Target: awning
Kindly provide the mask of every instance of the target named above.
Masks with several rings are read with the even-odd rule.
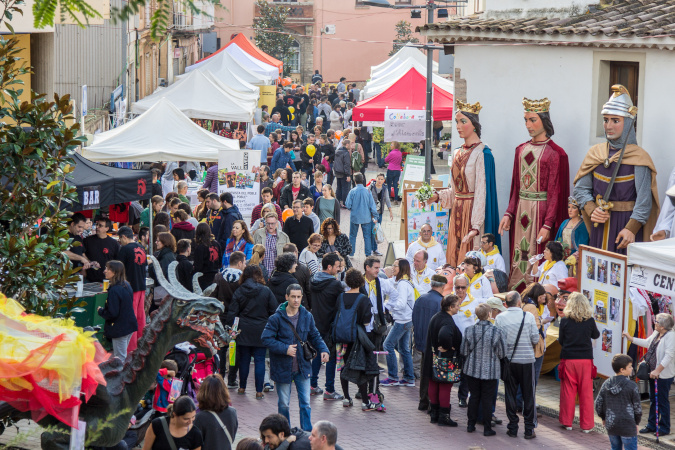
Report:
[[[211,58],[224,50],[229,46],[234,44],[250,55],[264,63],[274,66],[278,68],[279,73],[283,73],[283,62],[269,55],[261,50],[242,33],[238,33],[231,41],[214,53],[194,63],[198,64]]]

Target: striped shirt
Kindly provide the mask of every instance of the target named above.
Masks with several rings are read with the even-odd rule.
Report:
[[[535,359],[533,346],[536,345],[539,339],[539,335],[534,316],[530,313],[524,312],[521,308],[515,307],[510,307],[504,312],[499,314],[495,320],[495,326],[501,329],[505,337],[506,345],[506,356],[512,363],[523,364],[534,363]],[[514,353],[514,346],[523,318],[523,314],[525,315],[523,328],[517,348]],[[510,357],[513,353],[513,358]]]
[[[265,249],[265,253],[263,261],[265,267],[270,275],[272,274],[275,268],[275,262],[277,255],[277,243],[278,235],[266,233]]]

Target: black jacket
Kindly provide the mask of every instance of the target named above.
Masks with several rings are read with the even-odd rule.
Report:
[[[272,275],[269,281],[268,286],[274,295],[277,301],[277,306],[285,302],[286,290],[289,285],[297,283],[296,279],[291,273],[275,270]]]
[[[592,340],[601,337],[594,318],[589,318],[581,322],[577,322],[568,318],[562,318],[559,329],[559,342],[561,346],[561,350],[560,359],[593,359],[593,344]]]
[[[333,169],[334,173],[337,178],[343,178],[351,176],[352,172],[351,165],[351,159],[349,151],[344,147],[340,147],[336,152],[335,157],[335,161],[333,165]]]
[[[314,275],[310,282],[310,290],[312,298],[312,314],[315,320],[316,327],[323,336],[328,333],[335,318],[337,310],[337,299],[339,295],[343,290],[342,284],[335,278],[322,271]]]
[[[321,152],[318,147],[317,143],[313,144],[303,144],[300,151],[300,158],[303,164],[303,167],[307,169],[311,168],[315,165],[321,164]],[[314,156],[310,157],[307,151],[307,145],[314,145],[316,150]]]
[[[292,188],[292,184],[287,184],[289,185],[284,186],[280,194],[279,205],[282,211],[287,207],[292,208],[292,204],[294,200],[293,195]],[[311,198],[312,196],[308,188],[301,184],[296,200],[303,200],[306,198]]]
[[[98,310],[98,314],[105,320],[104,331],[105,336],[111,339],[123,337],[137,331],[138,326],[135,314],[133,308],[133,290],[128,282],[123,283],[110,286],[108,292],[108,297],[104,307]]]
[[[608,435],[625,436],[636,436],[636,425],[640,424],[642,413],[641,400],[636,383],[627,378],[626,376],[616,375],[606,380],[602,386],[595,401],[595,408],[598,415],[604,422]]]
[[[221,323],[226,325],[227,321],[227,315],[229,311],[229,307],[232,301],[235,291],[240,287],[239,278],[242,272],[227,268],[224,273],[219,271],[215,276],[213,281],[216,284],[216,288],[211,295],[211,297],[215,298],[223,304],[224,308],[224,312],[220,315]]]
[[[324,157],[328,159],[329,163],[333,163],[335,159],[335,149],[332,143],[329,142],[321,146],[321,153],[322,153]]]
[[[176,259],[178,265],[176,269],[177,279],[185,288],[191,292],[193,291],[192,287],[192,283],[193,265],[186,256],[182,255],[178,255]]]
[[[222,267],[222,249],[220,245],[216,240],[212,240],[208,246],[203,244],[194,244],[192,248],[193,264],[194,273],[201,272],[203,275],[199,279],[200,288],[204,289],[213,283],[214,278],[219,269]]]
[[[185,222],[174,223],[174,224],[170,232],[174,237],[177,242],[182,239],[187,239],[191,241],[194,239],[196,231],[195,227],[189,222],[185,221]]]
[[[271,290],[264,285],[256,283],[253,279],[247,279],[235,292],[228,311],[228,315],[227,324],[232,325],[236,316],[240,318],[238,328],[242,331],[236,340],[238,345],[257,347],[263,347],[261,336],[269,317],[276,312],[277,302]]]
[[[311,274],[308,268],[304,265],[298,264],[295,271],[293,275],[297,282],[302,288],[303,292],[302,300],[302,304],[307,310],[311,312],[311,297],[310,286]]]
[[[422,375],[432,380],[432,363],[434,352],[439,346],[444,348],[448,351],[440,355],[445,358],[451,358],[455,355],[460,355],[460,349],[462,340],[462,336],[461,332],[455,323],[451,315],[444,311],[440,311],[432,317],[429,323],[428,332],[426,340],[426,348],[424,353],[425,357],[423,361]]]
[[[164,277],[168,279],[168,268],[172,261],[176,261],[176,257],[170,248],[164,246],[160,251],[155,253],[155,257],[156,257],[162,269]],[[159,286],[158,278],[155,272],[154,265],[149,265],[149,276],[155,281],[155,286]]]
[[[293,216],[289,217],[284,223],[283,232],[287,234],[291,243],[295,244],[298,249],[298,253],[300,254],[304,248],[308,246],[308,239],[314,232],[314,225],[313,220],[303,214],[303,215],[299,221]]]

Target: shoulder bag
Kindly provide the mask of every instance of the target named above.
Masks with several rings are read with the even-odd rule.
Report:
[[[636,377],[641,380],[649,380],[651,371],[656,367],[656,351],[662,336],[657,337],[659,338],[653,341],[637,367]]]
[[[526,315],[526,312],[523,311],[523,317],[516,340],[514,344],[514,348],[513,349],[511,358],[504,357],[500,359],[501,379],[502,381],[507,382],[510,376],[510,366],[511,360],[514,356],[523,328]]]
[[[170,450],[177,450],[173,436],[170,433],[167,417],[160,417],[160,421],[162,425],[164,431],[170,448]]]
[[[298,334],[295,328],[290,322],[288,325],[291,329],[295,337],[300,344],[300,346],[302,349],[304,359],[308,361],[312,361],[316,357],[318,353],[316,349],[312,345],[309,341],[303,341]]]
[[[209,411],[214,417],[217,421],[223,430],[229,442],[230,446],[232,448],[233,440],[230,433],[225,426],[219,417],[218,414],[213,411]]]
[[[432,375],[434,380],[441,383],[456,383],[460,381],[462,372],[461,367],[461,358],[458,356],[456,351],[451,358],[445,358],[441,356],[441,352],[437,350],[433,355],[432,364]]]

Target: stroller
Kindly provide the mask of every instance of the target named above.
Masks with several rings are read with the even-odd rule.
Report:
[[[178,371],[175,378],[182,381],[182,386],[180,391],[180,395],[189,395],[196,403],[196,396],[203,379],[212,374],[216,373],[219,366],[219,359],[217,355],[213,357],[209,358],[202,352],[197,352],[195,347],[189,344],[183,343],[177,345],[166,355],[165,359],[170,359],[175,361],[178,367]]]

